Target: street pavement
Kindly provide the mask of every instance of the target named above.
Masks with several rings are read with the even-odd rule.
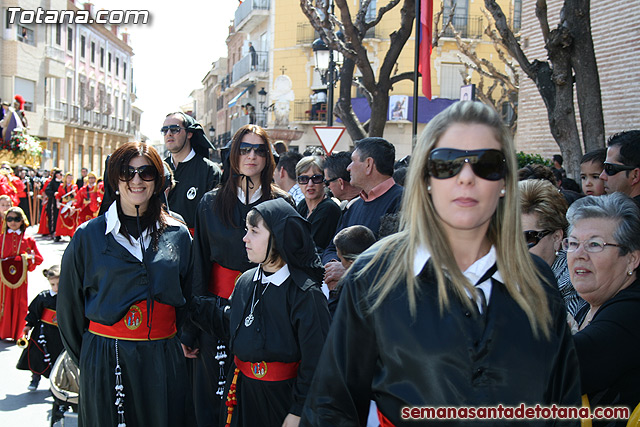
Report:
[[[28,391],[27,387],[31,378],[31,372],[18,370],[15,367],[22,351],[12,342],[1,340],[0,345],[0,405],[0,423],[3,427],[26,426],[38,427],[51,425],[51,411],[53,407],[53,399],[49,390],[49,380],[43,377],[36,391]],[[27,234],[35,237],[37,245],[44,259],[43,263],[28,275],[28,296],[29,302],[41,291],[50,289],[49,283],[42,273],[44,269],[56,264],[60,264],[63,253],[69,241],[69,237],[63,237],[61,242],[54,242],[36,234],[37,228],[33,226],[27,230]],[[77,420],[69,416],[64,419],[64,423],[58,422],[54,426],[77,426]]]

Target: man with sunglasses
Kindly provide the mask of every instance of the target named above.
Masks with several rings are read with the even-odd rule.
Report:
[[[629,131],[624,131],[613,135],[609,140],[606,158],[600,178],[604,183],[605,193],[610,194],[616,192],[621,192],[632,198],[640,207],[640,130],[633,130]]]
[[[167,114],[160,132],[164,137],[165,147],[169,154],[165,161],[173,171],[176,184],[168,194],[168,208],[181,215],[192,233],[195,223],[195,214],[197,206],[204,194],[217,186],[221,178],[221,170],[216,164],[209,160],[209,148],[214,148],[204,134],[203,128],[190,116],[181,112]]]

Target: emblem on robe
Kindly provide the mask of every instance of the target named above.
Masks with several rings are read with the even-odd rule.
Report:
[[[187,199],[191,200],[195,199],[195,198],[197,194],[197,188],[193,187],[192,187],[187,191],[186,195]]]
[[[251,370],[253,374],[256,378],[261,378],[265,376],[267,372],[267,366],[266,362],[259,362],[255,363],[251,363]]]
[[[142,322],[142,312],[140,308],[136,305],[132,305],[129,310],[124,319],[125,324],[128,329],[133,330],[138,328]]]

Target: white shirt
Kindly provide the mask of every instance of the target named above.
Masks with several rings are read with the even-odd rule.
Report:
[[[286,263],[284,266],[274,273],[268,276],[263,273],[261,279],[262,284],[266,284],[270,283],[276,286],[280,286],[290,276],[290,272]],[[254,274],[253,280],[256,281],[260,275],[260,268]]]
[[[180,162],[178,163],[183,163],[188,161],[192,159],[196,154],[192,147],[192,149],[189,154]],[[171,162],[175,169],[177,167],[176,163],[172,154],[171,153],[170,158]]]
[[[492,288],[492,283],[490,278],[479,284],[475,283],[484,275],[486,271],[490,269],[496,261],[496,251],[493,245],[489,252],[484,256],[477,260],[462,273],[469,280],[471,284],[481,289],[484,293],[487,306],[489,305]],[[430,253],[426,247],[421,246],[417,250],[414,259],[414,276],[419,275],[431,256]],[[501,282],[503,282],[500,272],[498,270],[490,277]],[[482,312],[482,302],[478,299],[476,303]],[[471,298],[471,294],[467,291],[468,296]]]
[[[261,190],[261,185],[254,193],[250,199],[248,204],[251,204],[258,201],[262,195]],[[239,200],[244,204],[246,202],[244,190],[240,187],[238,187],[238,191],[237,195]]]

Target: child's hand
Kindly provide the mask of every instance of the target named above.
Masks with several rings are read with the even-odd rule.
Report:
[[[31,329],[31,327],[27,326],[25,326],[23,330],[23,336],[27,336],[29,332]]]

